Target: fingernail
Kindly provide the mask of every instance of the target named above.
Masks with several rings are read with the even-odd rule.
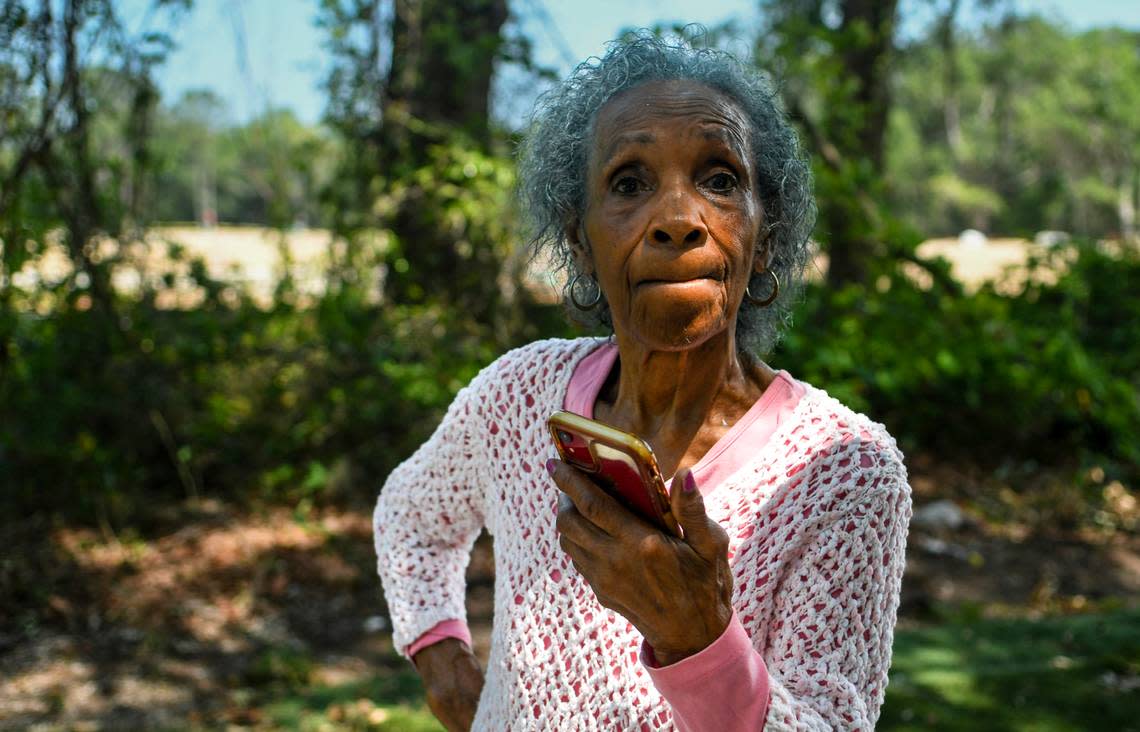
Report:
[[[548,473],[553,477],[556,467],[556,461],[553,459],[549,459],[546,463],[545,467]]]
[[[697,487],[695,479],[692,472],[689,472],[686,476],[683,486],[683,490],[686,492],[690,492],[695,491]]]

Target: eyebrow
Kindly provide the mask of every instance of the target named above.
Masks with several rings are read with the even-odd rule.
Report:
[[[702,130],[701,135],[702,139],[722,142],[728,145],[738,155],[744,156],[744,141],[736,135],[724,125],[715,123]],[[651,133],[642,131],[619,134],[606,149],[603,160],[610,160],[621,147],[632,144],[640,145],[655,143],[656,137]]]
[[[736,129],[717,120],[708,122],[702,129],[702,137],[707,140],[713,140],[722,142],[743,158],[747,157],[747,143],[741,130]]]
[[[623,133],[617,136],[607,148],[603,157],[604,162],[610,160],[614,155],[617,150],[626,145],[633,144],[641,145],[646,144],[651,144],[656,141],[656,137],[652,133],[646,132],[638,132],[634,133]]]
[[[702,139],[721,143],[728,150],[743,162],[747,161],[748,155],[746,142],[728,126],[717,120],[709,120],[710,123],[699,132]],[[598,162],[599,166],[598,170],[608,176],[616,169],[613,161],[616,154],[624,147],[630,145],[645,145],[654,143],[657,139],[655,135],[647,131],[619,133],[612,141],[607,148],[603,157]]]

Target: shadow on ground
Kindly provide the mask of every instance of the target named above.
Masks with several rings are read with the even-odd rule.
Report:
[[[253,513],[207,501],[181,506],[141,534],[109,535],[32,518],[0,528],[0,544],[10,550],[0,561],[0,729],[120,729],[215,727],[439,730],[424,710],[419,682],[409,664],[393,651],[375,566],[367,509],[296,512],[278,508]],[[1140,579],[1140,545],[1135,535],[1094,542],[1086,536],[1010,532],[973,519],[950,531],[912,526],[893,670],[880,729],[1135,729],[1140,715],[1140,615],[1135,609]],[[478,541],[469,570],[469,615],[478,654],[487,659],[492,606],[493,561],[488,537]],[[916,505],[928,500],[916,475]],[[1099,613],[1058,617],[1079,610]]]

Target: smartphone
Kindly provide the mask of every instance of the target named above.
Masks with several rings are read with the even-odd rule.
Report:
[[[569,412],[557,411],[546,420],[555,445],[562,460],[590,475],[600,486],[630,509],[663,530],[681,538],[682,532],[671,511],[670,499],[651,448],[639,437],[594,420]]]

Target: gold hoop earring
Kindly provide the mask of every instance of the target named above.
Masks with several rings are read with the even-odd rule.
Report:
[[[771,304],[777,298],[780,287],[780,282],[775,272],[769,268],[763,271],[771,277],[773,284],[772,292],[769,296],[763,299],[757,298],[752,295],[750,291],[750,287],[746,287],[745,296],[750,304],[760,307],[765,307]]]

